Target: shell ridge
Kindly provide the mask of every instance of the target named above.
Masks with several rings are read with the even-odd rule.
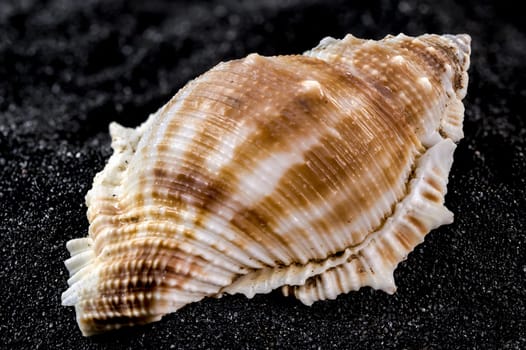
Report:
[[[310,304],[314,301],[326,299],[334,299],[329,296],[348,292],[364,285],[368,285],[376,289],[380,289],[392,294],[395,288],[394,284],[393,273],[399,263],[406,259],[407,255],[419,244],[423,242],[425,234],[438,226],[452,222],[452,214],[443,205],[445,194],[447,190],[447,177],[452,163],[454,150],[456,146],[451,140],[445,139],[429,149],[421,158],[414,177],[410,182],[410,192],[406,198],[398,204],[395,214],[389,218],[384,227],[375,234],[371,234],[365,244],[354,250],[351,256],[355,256],[360,251],[364,251],[364,256],[358,265],[356,259],[351,259],[338,266],[329,269],[320,275],[313,277],[303,285],[297,286],[283,286],[288,290],[285,294],[293,294],[304,303]],[[347,271],[342,275],[346,277],[340,289],[335,292],[333,285],[324,283],[324,274],[335,274],[338,269]],[[377,249],[376,241],[380,241],[385,249],[393,245],[398,245],[394,255],[373,253],[371,250]],[[433,191],[438,193],[430,200],[425,194]],[[417,228],[412,221],[421,220],[425,217],[425,222],[419,222]],[[369,272],[362,266],[369,266],[373,269],[374,273]],[[385,260],[373,258],[383,256],[390,257]],[[439,188],[434,187],[438,182]],[[359,279],[362,283],[356,284]],[[433,179],[430,184],[429,178]]]
[[[78,301],[78,293],[81,286],[80,280],[84,279],[91,271],[91,265],[95,258],[95,254],[93,250],[93,242],[91,238],[87,237],[85,238],[73,239],[67,242],[67,248],[71,255],[69,259],[65,261],[66,268],[67,268],[70,275],[68,282],[69,287],[62,295],[62,305],[69,306],[75,305]]]

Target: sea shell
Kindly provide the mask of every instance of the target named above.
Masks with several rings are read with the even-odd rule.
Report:
[[[364,40],[348,35],[343,39],[324,38],[318,46],[302,55],[267,57],[256,55],[219,64],[184,87],[169,102],[135,130],[111,123],[113,154],[102,172],[98,173],[86,198],[90,225],[88,237],[69,241],[67,247],[73,256],[65,262],[71,276],[68,290],[62,294],[62,304],[76,307],[77,320],[84,336],[117,328],[156,321],[164,315],[203,298],[242,292],[249,297],[278,288],[308,304],[367,286],[394,293],[393,271],[430,230],[453,221],[453,215],[443,204],[456,141],[463,137],[462,127],[470,49],[469,35],[389,36],[379,41]]]

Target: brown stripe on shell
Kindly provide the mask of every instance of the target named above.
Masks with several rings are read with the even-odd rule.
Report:
[[[422,193],[422,194],[425,198],[431,201],[433,201],[439,203],[442,201],[442,198],[437,194],[427,191],[426,191]]]
[[[442,190],[442,186],[441,185],[435,178],[431,177],[427,177],[426,180],[427,183],[435,190],[439,192]]]
[[[466,56],[461,60],[458,59],[458,50],[450,40],[448,40],[434,36],[428,36],[421,39],[427,45],[436,49],[435,54],[438,61],[446,62],[451,65],[454,72],[453,87],[456,91],[462,89],[464,83],[462,75],[465,74],[464,68]]]
[[[398,100],[397,103],[405,120],[401,125],[413,125],[417,134],[422,135],[424,122],[422,118],[437,100],[436,89],[426,92],[416,83],[420,77],[424,75],[420,70],[420,66],[405,63],[399,64],[389,63],[390,60],[398,54],[404,58],[404,63],[409,60],[411,54],[395,47],[376,45],[372,45],[366,50],[358,50],[352,55],[353,64],[362,76],[366,79],[376,80],[380,84],[393,92],[393,99]],[[374,56],[377,61],[382,63],[375,65],[373,70],[371,64],[371,60]],[[437,86],[439,82],[434,81],[431,86]]]
[[[399,187],[396,192],[397,200],[403,196],[403,189],[406,179],[409,175],[409,171],[404,173],[403,169],[400,165],[400,159],[394,157],[389,165],[393,172],[398,171],[398,177],[388,176],[383,184],[376,184],[372,183],[364,186],[370,188],[367,190],[343,191],[327,195],[324,200],[331,203],[331,208],[322,218],[309,221],[308,225],[316,232],[328,235],[345,233],[347,237],[338,237],[346,240],[345,246],[348,247],[359,245],[366,237],[368,233],[373,232],[392,211],[392,206],[388,206],[389,210],[372,219],[371,226],[368,230],[362,231],[337,230],[338,227],[344,227],[348,226],[364,212],[368,211],[377,203],[375,197],[379,191],[386,188],[385,185],[389,184],[394,187]],[[355,175],[350,172],[346,185],[343,185],[343,189],[357,188],[352,186],[357,183],[357,178],[367,179],[368,174],[363,174]],[[403,159],[407,161],[414,157],[414,150],[408,150]],[[342,249],[338,247],[333,247],[329,251],[331,255]],[[293,230],[286,233],[291,237],[298,233]],[[353,197],[341,196],[344,191],[349,195]],[[354,198],[355,200],[351,202],[347,198]]]
[[[394,236],[396,239],[402,246],[405,250],[410,250],[413,245],[412,241],[410,238],[409,239],[405,233],[406,232],[399,229],[394,231]]]
[[[398,142],[397,146],[413,148],[418,146],[411,146],[411,141],[418,142],[413,134],[410,126],[403,129],[399,126],[401,118],[395,109],[383,107],[393,105],[389,103],[374,105],[376,100],[385,100],[386,92],[379,97],[379,90],[367,83],[350,76],[347,72],[335,69],[324,63],[323,68],[330,74],[332,81],[325,81],[320,73],[325,71],[318,67],[316,76],[311,76],[305,71],[306,78],[319,81],[329,99],[338,101],[364,99],[369,109],[364,115],[358,110],[341,111],[332,102],[321,105],[326,110],[321,110],[318,115],[337,115],[332,118],[339,121],[334,128],[341,133],[336,137],[327,132],[320,139],[320,144],[304,154],[305,163],[294,166],[282,177],[272,196],[266,198],[255,207],[261,213],[256,217],[265,217],[269,223],[274,223],[287,212],[287,206],[298,208],[318,205],[319,201],[328,201],[327,197],[333,193],[349,187],[346,182],[360,178],[359,173],[363,168],[363,164],[375,164],[375,155],[370,149],[372,145],[360,145],[350,140],[362,142],[368,138],[366,133],[376,126],[374,133],[381,133],[387,140],[378,148],[391,149],[394,154],[401,153],[402,159],[392,158],[391,166],[396,164],[387,171],[380,169],[386,176],[384,185],[366,189],[370,196],[374,197],[393,184],[393,180],[400,171],[399,167],[411,152],[403,148],[393,149],[387,142]],[[333,154],[344,154],[351,150],[360,152],[349,156],[349,160],[333,158]],[[320,220],[319,225],[325,221],[333,223],[332,219],[352,217],[352,212],[345,215],[335,215],[330,219]],[[301,138],[296,141],[288,130],[283,134],[296,142],[301,142]],[[297,62],[289,62],[289,66],[294,64],[295,71],[302,71]],[[375,203],[364,198],[365,208],[370,207]],[[305,198],[304,193],[315,194],[316,198]],[[368,120],[367,129],[358,121]],[[291,231],[287,235],[291,237],[298,234],[298,231]],[[379,115],[379,120],[371,120],[371,115]],[[342,205],[338,214],[342,214],[345,206]],[[280,197],[281,193],[287,193],[287,198]],[[359,198],[360,194],[355,194],[351,198]],[[341,251],[342,247],[336,247],[332,249]],[[325,234],[330,235],[330,230],[326,229]],[[321,61],[314,60],[319,67]],[[275,203],[279,201],[284,204],[280,206]],[[364,208],[358,208],[355,212],[360,212]],[[310,112],[316,116],[316,110]],[[349,93],[344,96],[343,91]],[[246,154],[253,153],[249,150]],[[349,208],[351,203],[346,203]]]
[[[222,140],[223,135],[229,130],[224,127],[233,128],[232,122],[239,122],[242,118],[244,122],[258,122],[257,117],[263,119],[269,115],[259,113],[265,105],[269,105],[269,101],[275,100],[279,101],[279,96],[288,92],[282,86],[279,90],[275,80],[284,79],[271,70],[260,65],[248,64],[243,60],[221,65],[219,73],[213,70],[207,75],[208,79],[201,85],[200,94],[194,102],[195,97],[191,94],[188,98],[188,104],[199,103],[199,99],[206,98],[212,101],[212,111],[219,102],[224,105],[217,107],[222,111],[220,120],[227,120],[228,124],[218,123],[211,125],[206,119],[201,133],[197,133],[182,159],[186,163],[195,169],[190,176],[195,176],[196,172],[206,172],[204,165],[205,160],[204,156],[214,149]],[[228,190],[234,191],[236,182],[228,178],[239,171],[224,168],[215,180],[207,181],[206,187],[217,194],[214,198],[210,197],[210,200],[199,203],[195,207],[203,217],[213,211],[212,204],[220,203],[229,196]],[[236,73],[232,80],[236,79],[237,89],[230,92],[237,96],[235,105],[229,105],[223,101],[231,100],[223,94],[224,86],[224,77],[229,75],[228,68]],[[266,60],[253,55],[252,59],[262,64]],[[244,81],[249,81],[249,79],[257,80],[257,84],[243,84]],[[215,84],[213,79],[218,77],[222,79]],[[216,191],[216,187],[222,187],[223,191]],[[251,238],[252,234],[249,230],[246,234]],[[260,86],[267,86],[266,90],[259,88]],[[248,164],[245,168],[249,168],[252,164]],[[222,184],[229,184],[228,188]],[[209,118],[213,121],[218,118]],[[239,78],[244,75],[245,79]],[[221,99],[216,98],[221,95]],[[241,166],[238,161],[237,166]],[[193,196],[190,192],[189,197]]]
[[[404,50],[404,54],[409,58],[413,65],[419,66],[420,69],[427,73],[426,77],[434,82],[435,86],[441,87],[441,81],[446,70],[446,64],[451,61],[440,52],[435,49],[434,46],[429,45],[425,40],[417,39],[404,41],[400,46]]]
[[[407,218],[408,222],[409,222],[417,229],[419,233],[427,233],[427,228],[425,224],[416,217],[412,216],[408,216]],[[424,196],[425,198],[425,195]]]

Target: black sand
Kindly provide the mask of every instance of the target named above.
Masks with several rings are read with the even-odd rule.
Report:
[[[378,1],[307,1],[201,2],[183,1],[172,4],[168,1],[1,1],[0,5],[0,282],[0,348],[52,349],[177,348],[307,348],[526,349],[526,235],[525,231],[526,123],[526,28],[521,10],[500,1],[496,4],[476,1],[427,3]],[[457,216],[454,224],[435,230],[395,272],[399,292],[392,296],[367,288],[309,307],[275,293],[254,297],[232,296],[192,304],[154,324],[97,337],[83,339],[76,324],[74,309],[60,306],[60,296],[67,286],[65,241],[86,235],[88,226],[84,197],[95,173],[101,169],[110,154],[108,122],[116,120],[127,126],[135,126],[168,100],[184,83],[222,60],[241,57],[255,51],[265,55],[299,53],[314,46],[324,36],[342,37],[347,33],[374,39],[401,32],[413,35],[424,33],[469,33],[473,39],[469,90],[466,100],[465,137],[457,148],[446,203]]]

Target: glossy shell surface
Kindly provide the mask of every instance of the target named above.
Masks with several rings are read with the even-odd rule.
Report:
[[[159,320],[162,316],[203,298],[243,292],[248,297],[278,288],[308,304],[367,286],[394,293],[393,270],[423,239],[430,230],[453,221],[453,215],[443,204],[456,141],[461,140],[464,109],[461,101],[467,90],[470,43],[468,35],[389,36],[379,41],[363,40],[349,35],[340,40],[325,37],[317,47],[301,55],[266,57],[252,54],[243,59],[221,63],[189,83],[140,127],[132,129],[110,124],[114,152],[103,171],[98,174],[86,198],[90,225],[88,237],[72,240],[66,244],[72,256],[66,263],[71,275],[61,302],[75,306],[80,329],[86,335]]]

